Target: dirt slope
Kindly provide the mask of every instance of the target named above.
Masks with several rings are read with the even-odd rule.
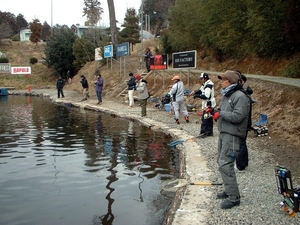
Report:
[[[250,78],[249,81],[250,85],[254,91],[253,97],[259,101],[253,107],[253,121],[259,121],[261,112],[269,115],[269,137],[256,138],[258,142],[261,142],[262,150],[270,151],[282,158],[286,165],[298,165],[299,150],[300,142],[299,136],[300,132],[300,124],[298,121],[298,115],[300,112],[300,89],[293,87]],[[135,44],[130,56],[128,57],[124,75],[124,66],[122,63],[122,70],[120,75],[120,65],[114,62],[112,67],[106,65],[102,66],[96,62],[91,62],[86,64],[73,79],[72,84],[65,87],[65,89],[72,90],[81,91],[80,79],[78,75],[83,74],[86,76],[90,84],[90,92],[92,98],[96,98],[93,88],[93,84],[99,71],[105,79],[104,98],[111,98],[121,102],[123,98],[115,98],[126,86],[119,85],[123,83],[128,79],[129,70],[135,73],[143,73],[143,70],[139,70],[141,49],[139,44]],[[276,76],[288,62],[286,59],[276,60],[260,59],[254,56],[241,60],[229,60],[219,63],[212,57],[208,51],[198,52],[197,63],[197,69],[223,72],[228,69],[237,69],[246,74],[259,74]],[[47,87],[54,88],[56,80],[54,72],[40,63],[32,67],[33,72],[28,80],[21,76],[17,77],[0,75],[0,86],[14,86],[18,89],[26,89],[28,84],[33,88],[43,88]],[[8,41],[0,46],[0,51],[5,52],[9,58],[11,65],[29,65],[29,59],[33,56],[41,60],[43,55],[43,42],[36,46],[28,42],[24,43]],[[169,78],[176,74],[176,72],[165,74],[161,71],[159,74],[155,73],[156,85],[154,85],[154,75],[149,76],[147,79],[151,93],[155,97],[160,97],[167,93],[167,89],[162,87],[162,81],[161,77],[163,74],[168,77],[164,86],[165,87],[172,83]],[[158,42],[152,40],[144,41],[143,48],[150,47],[153,53],[159,48]],[[211,78],[215,84],[217,101],[221,99],[219,81],[212,71]],[[192,76],[189,89],[193,90],[199,88],[199,84],[197,79],[198,73]],[[199,106],[201,102],[190,97],[187,99],[187,103],[193,103]],[[187,83],[186,77],[182,80]]]

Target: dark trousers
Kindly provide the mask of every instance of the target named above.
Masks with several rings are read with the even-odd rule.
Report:
[[[210,117],[205,119],[203,115],[202,117],[202,120],[200,134],[204,134],[208,136],[213,136],[213,117]],[[204,113],[203,114],[204,116]]]
[[[63,88],[59,88],[57,89],[58,91],[58,98],[60,98],[60,94],[63,98],[64,97]]]
[[[242,141],[240,146],[239,153],[236,158],[236,165],[239,170],[244,170],[248,165],[248,160],[249,162],[248,155],[248,150],[246,142],[247,136],[248,131],[246,134],[246,136]]]

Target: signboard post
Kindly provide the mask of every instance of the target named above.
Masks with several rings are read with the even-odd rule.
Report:
[[[127,43],[118,44],[117,46],[116,55],[117,57],[124,56],[125,56],[129,55],[130,50],[129,47],[129,42],[125,42]]]
[[[112,58],[113,57],[113,45],[107,45],[109,46],[104,46],[104,58]],[[112,68],[112,59],[111,60],[111,70]]]
[[[124,56],[124,77],[125,75],[126,65],[125,61],[126,63],[125,57],[130,54],[129,42],[124,42],[126,43],[122,43],[117,45],[116,54],[117,57],[121,57]],[[122,61],[120,58],[120,75],[121,77],[121,73]]]
[[[194,51],[182,52],[177,53],[173,53],[172,58],[173,69],[174,68],[196,68],[196,64],[197,60],[196,58],[197,54],[196,55],[197,51],[195,49]]]
[[[29,73],[30,75],[31,73],[31,66],[20,66],[18,67],[11,67],[11,74],[23,74],[27,76],[25,76],[29,81]],[[31,93],[31,90],[29,83],[28,85],[27,89],[29,93],[30,91]],[[28,80],[28,84],[29,82]]]

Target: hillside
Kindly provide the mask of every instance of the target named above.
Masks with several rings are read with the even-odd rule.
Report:
[[[300,130],[300,125],[297,121],[300,110],[299,88],[269,82],[256,79],[249,79],[250,85],[254,91],[253,97],[259,101],[253,105],[253,121],[259,121],[261,112],[269,115],[269,137],[256,138],[258,142],[261,142],[262,150],[267,149],[280,157],[286,152],[285,158],[287,165],[296,163],[300,152],[297,148],[300,146],[300,141],[298,137]],[[120,65],[114,62],[112,67],[107,65],[101,66],[96,62],[91,62],[86,64],[73,79],[72,84],[65,87],[65,89],[81,92],[80,78],[78,75],[83,74],[87,77],[91,88],[91,97],[96,99],[93,83],[96,78],[96,73],[100,71],[105,81],[105,85],[104,98],[114,99],[117,101],[124,101],[121,97],[116,99],[116,96],[127,86],[123,84],[128,78],[129,71],[136,73],[142,73],[143,71],[139,70],[141,49],[139,44],[136,44],[131,54],[126,60],[130,61],[126,64],[125,75],[122,66],[122,72],[120,76]],[[289,61],[285,59],[278,60],[266,59],[261,59],[253,56],[242,60],[234,60],[230,59],[220,63],[213,58],[208,50],[198,51],[197,64],[197,69],[222,72],[228,69],[237,69],[246,74],[255,74],[277,76],[282,69]],[[17,89],[26,89],[29,83],[32,89],[37,88],[55,88],[56,78],[55,72],[40,63],[32,66],[32,73],[29,79],[25,79],[23,76],[9,75],[0,75],[0,86],[13,86]],[[0,51],[6,53],[12,65],[29,65],[29,59],[33,56],[41,60],[43,56],[43,48],[44,44],[40,43],[36,46],[30,43],[24,43],[7,41],[0,44]],[[164,96],[168,89],[162,87],[162,76],[166,76],[166,80],[165,87],[172,83],[171,78],[177,72],[167,73],[159,72],[161,73],[154,73],[147,78],[152,96],[157,97]],[[193,90],[199,88],[199,83],[197,78],[200,74],[192,74],[189,89]],[[219,82],[216,76],[211,72],[211,79],[216,85],[216,92],[217,102],[221,98],[219,90],[220,89]],[[144,48],[149,47],[155,53],[155,48],[159,48],[159,44],[153,40],[144,41]],[[200,106],[200,101],[191,97],[187,99],[187,104],[190,103]],[[187,79],[183,75],[183,80],[187,85]],[[155,74],[156,84],[154,86],[154,74]],[[250,136],[253,136],[252,131]]]

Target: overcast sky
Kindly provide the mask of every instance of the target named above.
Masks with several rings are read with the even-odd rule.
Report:
[[[33,19],[39,19],[42,24],[46,21],[51,27],[51,0],[0,0],[0,11],[13,13],[16,17],[19,13],[24,16],[27,22],[32,22]],[[86,17],[82,17],[84,4],[83,5],[84,0],[52,0],[52,9],[53,14],[52,19],[53,25],[57,24],[62,25],[67,24],[69,27],[73,24],[77,24],[84,25],[84,21],[86,21]],[[123,22],[127,8],[134,8],[138,11],[139,7],[141,3],[141,0],[114,0],[116,16],[116,18],[120,23],[116,26],[120,26]],[[103,9],[104,13],[102,16],[102,21],[100,21],[100,25],[104,26],[109,25],[109,15],[108,11],[107,0],[99,0]]]

